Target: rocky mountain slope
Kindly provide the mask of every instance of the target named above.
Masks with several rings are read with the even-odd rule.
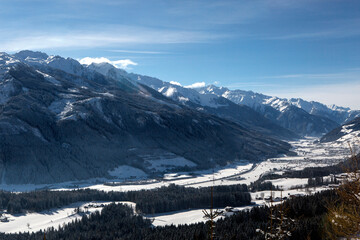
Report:
[[[287,139],[295,138],[299,136],[320,136],[339,126],[343,122],[353,119],[355,116],[360,115],[360,111],[355,111],[345,108],[334,106],[329,107],[317,102],[308,102],[301,99],[283,99],[256,93],[250,91],[232,90],[222,87],[218,87],[211,85],[201,88],[193,89],[182,86],[175,83],[166,82],[156,78],[127,72],[116,68],[110,64],[106,63],[94,63],[86,67],[99,72],[107,76],[118,77],[127,77],[134,81],[148,86],[158,91],[164,95],[182,104],[207,113],[215,114],[221,117],[235,121],[247,127],[278,138]]]
[[[128,73],[124,70],[118,69],[108,63],[94,63],[87,66],[87,68],[98,72],[106,76],[116,79],[120,79],[126,77],[136,82],[150,87],[179,103],[205,113],[213,114],[218,116],[238,123],[247,128],[260,132],[269,136],[284,139],[292,139],[300,137],[293,132],[274,123],[249,107],[244,105],[237,104],[221,96],[211,93],[200,93],[194,89],[189,88],[163,81],[159,79],[132,73]]]
[[[328,132],[337,127],[345,121],[352,120],[355,116],[360,115],[360,111],[353,111],[349,109],[333,106],[331,108],[317,102],[310,102],[299,99],[285,99],[252,92],[253,91],[231,90],[223,87],[219,87],[212,85],[210,85],[196,90],[203,94],[212,93],[230,100],[238,104],[242,104],[250,107],[262,115],[275,123],[296,133],[302,136],[320,136]]]
[[[155,159],[170,155],[187,160],[198,168],[208,168],[216,164],[222,165],[238,159],[246,159],[252,161],[258,161],[264,158],[289,153],[290,145],[247,129],[233,122],[185,106],[144,85],[138,84],[124,77],[105,76],[81,65],[76,60],[53,56],[37,52],[24,51],[14,55],[0,53],[0,175],[1,183],[46,183],[98,177],[110,177],[108,172],[120,165],[131,165],[149,173],[149,159]]]

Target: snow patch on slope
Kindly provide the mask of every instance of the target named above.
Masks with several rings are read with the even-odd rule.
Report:
[[[36,70],[36,72],[37,72],[43,76],[45,80],[57,86],[61,86],[60,82],[53,77],[40,71]]]
[[[145,161],[144,160],[145,166],[149,169],[153,171],[158,171],[162,172],[168,170],[173,169],[177,167],[183,167],[187,166],[189,167],[193,167],[197,166],[197,164],[189,160],[171,153],[167,153],[159,156],[151,155],[143,155],[142,157]]]
[[[147,176],[147,174],[143,171],[140,169],[136,168],[126,165],[122,165],[118,167],[117,167],[112,170],[108,171],[109,175],[115,177],[119,179],[132,178],[146,178]]]

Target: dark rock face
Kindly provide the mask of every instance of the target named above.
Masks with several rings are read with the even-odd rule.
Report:
[[[356,141],[358,141],[358,139],[360,135],[360,117],[359,117],[345,124],[340,127],[334,129],[322,137],[320,141],[323,142],[341,141],[345,141],[351,144]]]
[[[171,153],[185,158],[197,164],[198,168],[208,168],[216,164],[222,165],[237,159],[246,159],[252,161],[257,161],[280,154],[289,153],[290,145],[247,129],[231,121],[181,105],[146,86],[135,84],[127,78],[114,79],[78,65],[75,60],[58,57],[47,57],[43,54],[27,54],[22,51],[21,56],[0,55],[1,60],[8,58],[19,61],[9,66],[6,60],[0,62],[0,178],[2,183],[48,183],[97,177],[108,177],[108,171],[124,163],[145,170],[143,155]]]

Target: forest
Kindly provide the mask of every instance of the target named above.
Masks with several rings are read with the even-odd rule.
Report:
[[[38,212],[55,208],[59,208],[70,204],[76,202],[103,201],[131,201],[136,203],[137,212],[148,214],[159,213],[182,210],[192,208],[208,208],[210,205],[210,187],[204,188],[194,188],[179,186],[173,184],[166,187],[162,187],[157,189],[125,192],[107,192],[87,189],[83,189],[68,191],[48,191],[50,190],[16,193],[0,191],[0,209],[7,210],[8,213],[15,214],[13,213]],[[218,186],[213,187],[214,197],[214,207],[238,206],[249,205],[251,202],[251,197],[245,184],[242,185]]]
[[[200,223],[188,225],[157,227],[152,227],[150,219],[143,219],[140,215],[134,214],[132,210],[126,206],[122,205],[111,204],[103,208],[101,214],[97,212],[87,217],[86,215],[80,220],[62,227],[58,230],[53,229],[49,229],[45,232],[13,234],[0,234],[1,239],[8,240],[43,239],[45,234],[46,239],[52,239],[56,240],[65,239],[73,240],[84,239],[157,239],[161,240],[173,239],[177,240],[190,239],[209,239],[208,233],[209,227],[207,223]],[[326,203],[336,201],[338,197],[335,191],[326,191],[309,196],[301,197],[295,197],[285,202],[281,207],[286,210],[286,216],[295,220],[291,228],[291,239],[324,239],[323,225],[325,216],[327,212]],[[231,216],[216,221],[215,234],[216,239],[264,239],[264,236],[258,233],[256,229],[265,229],[269,222],[270,208],[266,206],[264,207],[255,207],[250,210],[239,212]],[[279,209],[280,205],[275,208]]]

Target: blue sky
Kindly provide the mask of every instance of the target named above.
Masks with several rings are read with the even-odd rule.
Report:
[[[244,89],[284,97],[302,97],[309,100],[316,100],[329,104],[335,104],[360,109],[360,2],[356,0],[260,0],[238,1],[222,0],[184,1],[166,0],[159,1],[143,0],[65,0],[59,1],[27,0],[0,0],[0,51],[13,52],[24,49],[38,50],[53,54],[80,59],[87,57],[95,58],[104,57],[133,72],[154,76],[166,81],[175,81],[187,86],[196,82],[214,83],[234,89]]]

